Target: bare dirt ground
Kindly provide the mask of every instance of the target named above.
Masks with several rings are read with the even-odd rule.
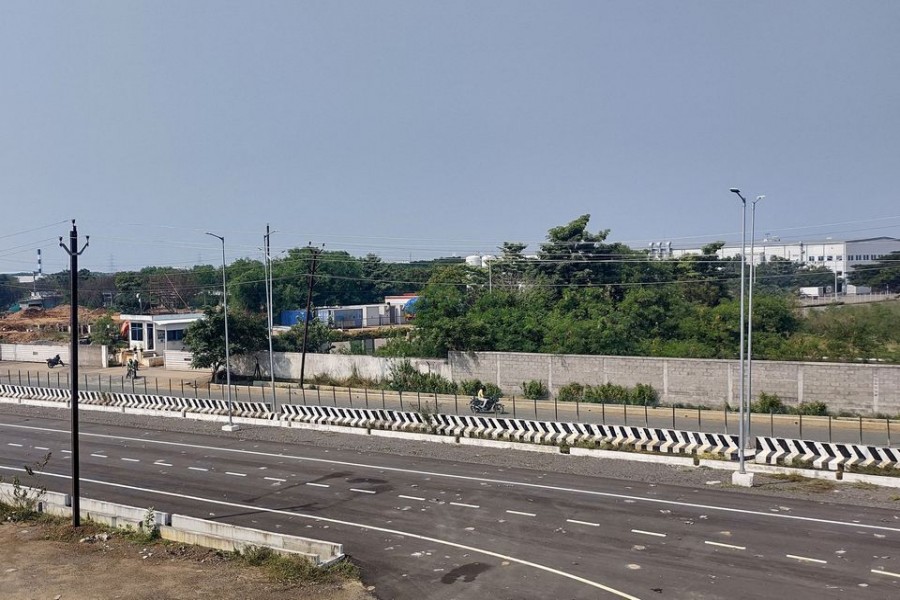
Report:
[[[5,315],[0,318],[0,339],[6,343],[31,343],[41,341],[67,341],[70,312],[70,305],[61,305],[50,309],[31,309]],[[80,324],[91,324],[108,312],[104,309],[89,309],[79,306],[78,315]]]
[[[7,600],[75,600],[112,599],[157,600],[191,598],[213,598],[219,600],[237,600],[263,598],[270,600],[369,600],[373,598],[358,581],[312,584],[281,584],[272,579],[262,568],[243,565],[218,552],[194,546],[166,543],[139,545],[115,533],[105,540],[102,534],[92,541],[79,541],[99,532],[90,525],[85,525],[76,533],[69,524],[23,523],[6,522],[0,525],[0,593]]]

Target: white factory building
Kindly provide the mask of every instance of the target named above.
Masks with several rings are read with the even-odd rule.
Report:
[[[900,251],[900,240],[890,237],[877,237],[853,240],[834,240],[785,242],[779,239],[764,238],[753,243],[752,260],[755,265],[767,262],[773,258],[787,259],[793,262],[800,262],[812,267],[826,267],[842,275],[859,265],[871,264],[894,252]],[[650,256],[662,259],[701,254],[701,248],[691,248],[677,249],[666,243],[651,246]],[[719,258],[735,258],[741,255],[740,245],[726,245],[716,253]],[[751,245],[748,240],[746,254],[751,257]]]

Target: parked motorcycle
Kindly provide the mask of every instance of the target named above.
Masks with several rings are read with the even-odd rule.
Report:
[[[500,414],[504,412],[503,404],[496,398],[487,398],[473,397],[470,401],[469,405],[470,409],[473,413],[484,414]]]
[[[46,359],[47,365],[50,369],[56,366],[65,366],[58,353],[55,357]]]

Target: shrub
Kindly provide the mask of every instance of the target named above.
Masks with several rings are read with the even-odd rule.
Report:
[[[584,399],[585,387],[578,383],[570,383],[561,388],[558,394],[558,400],[565,402],[581,401]]]
[[[495,384],[491,383],[485,383],[484,386],[484,396],[488,398],[493,398],[495,399],[500,398],[504,395],[500,387]]]
[[[525,398],[534,400],[543,399],[547,397],[549,393],[547,386],[541,380],[531,380],[527,382],[523,382],[521,387]]]
[[[651,406],[657,406],[659,402],[659,393],[651,385],[638,383],[631,391],[632,404]]]
[[[482,388],[482,382],[478,379],[474,379],[470,380],[462,380],[459,384],[459,388],[460,392],[464,395],[474,396],[477,394],[478,390]]]
[[[456,390],[456,384],[434,373],[421,373],[407,360],[392,365],[388,388],[397,391],[415,391],[431,393],[453,394]]]
[[[792,412],[793,414],[813,416],[826,416],[828,413],[826,404],[822,402],[817,401],[815,402],[801,402]]]
[[[787,408],[783,403],[779,396],[775,394],[768,394],[764,392],[759,394],[759,399],[757,402],[751,403],[750,408],[751,412],[764,413],[785,414],[789,412]]]

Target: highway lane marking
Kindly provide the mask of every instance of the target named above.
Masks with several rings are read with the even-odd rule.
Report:
[[[311,486],[325,488],[329,488],[330,486],[329,484],[325,484],[310,482],[306,482],[306,484],[304,485]]]
[[[410,496],[401,494],[397,496],[400,498],[419,501],[425,501],[425,498],[421,497]]]
[[[65,450],[61,450],[62,453],[71,454],[72,451],[71,450],[67,450],[63,449]]]
[[[377,491],[371,490],[360,489],[354,488],[350,488],[350,491],[359,493],[370,494],[375,494],[376,492]]]
[[[152,464],[160,466],[172,467],[173,465],[170,463],[165,462],[161,461],[157,461]]]
[[[739,550],[746,550],[746,547],[742,546],[727,544],[718,542],[710,541],[704,541],[704,543],[708,545],[727,548]]]
[[[206,468],[189,466],[188,469],[189,470],[200,471],[204,472],[208,472],[210,470]]]
[[[430,542],[484,555],[544,571],[609,593],[625,600],[642,600],[637,597],[595,581],[541,564],[477,547],[414,533],[377,526],[303,513],[298,511],[291,511],[237,503],[129,485],[81,477],[81,481],[105,486],[205,503],[237,509],[254,511],[300,518],[321,522],[358,528]],[[43,475],[69,480],[71,475],[44,472]],[[25,473],[25,469],[0,464],[0,468]]]
[[[506,510],[505,512],[509,514],[532,517],[536,517],[536,514],[511,510]]]
[[[871,573],[877,574],[895,577],[900,578],[900,573],[896,573],[877,569],[871,569]]]
[[[795,555],[789,554],[784,555],[788,558],[794,559],[799,561],[816,563],[821,564],[827,564],[827,561],[819,559],[817,559]]]
[[[23,445],[22,444],[14,443],[9,443],[6,445],[16,447],[23,447]]]
[[[121,459],[122,461],[131,462],[140,462],[140,459],[136,459],[132,458],[122,457]]]
[[[243,477],[246,477],[247,475],[243,473],[236,472],[232,472],[226,471],[225,474],[227,475]]]
[[[449,502],[450,506],[451,505],[462,507],[478,509],[481,506],[477,505],[470,504],[455,502]]]
[[[638,534],[657,537],[663,537],[663,538],[667,537],[667,534],[660,533],[642,530],[636,529],[632,529],[631,532]]]
[[[94,453],[90,454],[91,457],[106,458],[108,458],[108,456],[106,455]]]
[[[47,451],[51,450],[48,447],[36,446],[34,448],[39,450],[43,450]]]
[[[628,499],[652,504],[747,515],[765,518],[831,525],[900,533],[900,527],[857,523],[782,513],[773,513],[762,511],[654,498],[536,483],[416,470],[406,468],[374,465],[345,461],[222,447],[113,435],[81,432],[80,436],[192,449],[223,452],[280,459],[290,459],[300,461],[421,476],[466,481],[481,482],[503,486],[513,486],[559,492],[565,492],[614,499]],[[68,435],[71,431],[14,424],[0,423],[0,427],[38,431]]]
[[[264,477],[265,480],[273,481],[282,483],[287,481],[288,480],[280,478],[272,477]]]
[[[568,519],[566,521],[570,523],[589,526],[598,527],[600,526],[599,523],[595,523],[582,521],[578,520]]]

